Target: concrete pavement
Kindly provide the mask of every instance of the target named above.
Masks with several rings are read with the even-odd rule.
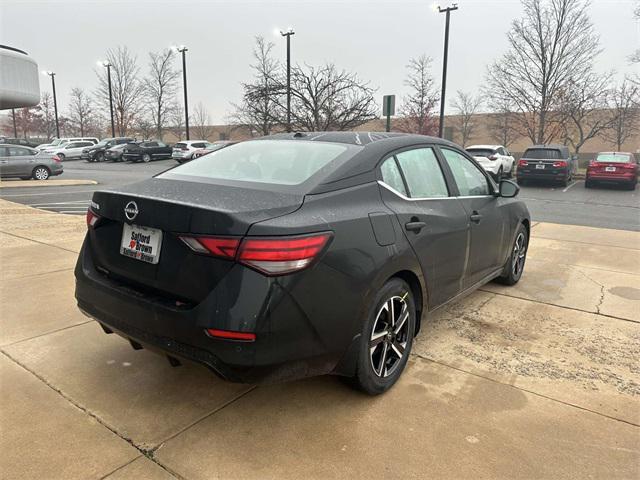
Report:
[[[121,338],[106,335],[77,311],[73,297],[73,265],[85,231],[84,220],[0,201],[0,270],[3,284],[0,290],[1,472],[2,478],[339,478],[343,477],[438,478],[482,477],[487,478],[638,478],[640,470],[640,233],[547,224],[534,224],[526,274],[515,288],[490,284],[465,299],[432,314],[417,340],[411,362],[398,385],[382,397],[370,398],[348,389],[338,378],[324,377],[260,388],[223,382],[195,364],[172,369],[163,357],[133,349]]]
[[[17,188],[40,187],[66,186],[97,185],[98,182],[92,180],[70,179],[50,179],[48,180],[20,180],[10,181],[6,180],[0,181],[0,188]]]

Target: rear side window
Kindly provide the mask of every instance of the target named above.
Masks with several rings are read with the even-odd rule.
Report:
[[[411,150],[404,151],[396,155],[398,162],[406,180],[411,198],[431,198],[448,197],[448,192],[445,180],[434,152],[431,148],[419,148]]]
[[[551,160],[558,159],[562,159],[563,157],[559,149],[527,149],[524,154],[522,158],[533,159],[546,159]]]
[[[459,190],[460,196],[471,196],[490,195],[489,186],[486,177],[474,163],[456,151],[441,147],[441,150],[451,170]]]
[[[382,165],[381,170],[382,178],[385,184],[392,188],[403,195],[408,196],[400,171],[396,163],[395,157],[388,158]]]
[[[176,143],[174,146],[174,148],[178,148],[183,149],[181,148],[185,148],[188,146],[184,143]]]
[[[345,160],[353,155],[346,155],[348,151],[360,150],[343,144],[298,140],[261,140],[243,142],[219,150],[177,167],[158,177],[167,178],[174,174],[215,179],[285,185],[297,185],[304,182],[331,162],[340,158]]]

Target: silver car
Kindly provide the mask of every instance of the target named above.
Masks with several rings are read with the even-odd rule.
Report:
[[[27,179],[46,180],[51,176],[59,175],[63,173],[63,168],[62,164],[57,156],[43,153],[34,148],[19,146],[8,144],[0,144],[0,177],[5,178],[16,178]]]

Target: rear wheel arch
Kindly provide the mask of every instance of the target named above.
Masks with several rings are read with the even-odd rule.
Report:
[[[416,325],[415,334],[419,333],[423,313],[427,310],[426,288],[425,288],[417,275],[412,270],[401,270],[392,275],[382,283],[386,283],[394,278],[398,278],[406,282],[409,286],[413,295],[416,309]]]

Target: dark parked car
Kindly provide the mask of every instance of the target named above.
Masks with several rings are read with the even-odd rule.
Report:
[[[117,145],[131,143],[137,141],[133,138],[129,137],[116,137],[114,138],[110,138],[104,139],[92,147],[83,150],[81,158],[85,159],[91,162],[100,162],[105,160],[105,152],[110,148]]]
[[[160,141],[153,140],[155,141],[149,141],[139,142],[127,145],[123,150],[122,159],[128,161],[133,161],[137,162],[141,161],[146,163],[155,160],[171,158],[173,148]]]
[[[561,145],[536,145],[527,149],[522,156],[518,163],[516,175],[518,184],[524,184],[529,180],[543,180],[555,182],[567,186],[572,179],[575,168],[575,161],[569,152],[568,147]]]
[[[597,183],[611,183],[624,185],[631,190],[635,190],[638,180],[638,172],[639,168],[638,161],[632,153],[618,152],[602,152],[597,154],[596,158],[590,162],[587,168],[585,184],[585,188],[591,188]]]
[[[51,176],[59,175],[63,173],[63,166],[59,158],[54,155],[43,153],[33,148],[8,144],[0,145],[0,177],[5,178],[20,178],[24,180],[32,179],[41,180],[47,180]]]
[[[4,137],[0,137],[0,144],[9,144],[23,146],[31,148],[36,148],[39,144],[38,142],[33,142],[26,139],[20,138]]]
[[[176,366],[180,357],[202,363],[224,378],[236,381],[269,382],[328,373],[352,377],[356,385],[370,394],[381,393],[393,385],[405,367],[415,336],[432,311],[494,279],[510,285],[522,278],[531,223],[525,203],[516,200],[518,185],[505,179],[497,186],[480,165],[458,146],[443,139],[395,133],[314,132],[277,135],[231,145],[151,178],[116,190],[95,192],[87,217],[88,231],[75,269],[78,308],[101,324],[105,332],[122,334],[136,349],[144,347],[163,351]]]

